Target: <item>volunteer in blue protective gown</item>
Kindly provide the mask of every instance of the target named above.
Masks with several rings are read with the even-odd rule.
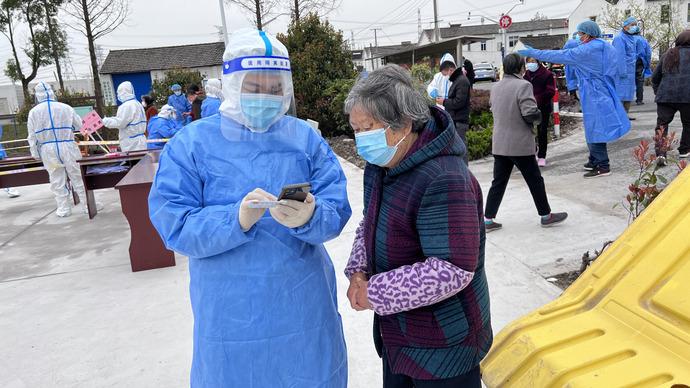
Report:
[[[576,92],[578,89],[578,82],[576,74],[573,68],[569,65],[564,65],[564,71],[566,79],[566,84],[569,94],[576,96]],[[569,49],[577,47],[581,43],[577,34],[578,33],[574,33],[572,39],[570,39],[564,44],[563,49]]]
[[[620,71],[620,62],[616,51],[609,43],[597,38],[602,34],[596,22],[587,20],[579,24],[577,28],[582,43],[575,48],[560,50],[542,50],[530,49],[518,51],[521,55],[538,59],[545,62],[558,63],[570,66],[574,71],[578,81],[578,86],[583,115],[585,135],[590,153],[589,161],[585,165],[586,172],[585,177],[589,178],[610,175],[610,166],[606,143],[614,141],[625,135],[630,129],[630,122],[615,89],[614,82]]]
[[[163,139],[169,139],[176,135],[177,132],[182,128],[176,120],[176,113],[173,107],[166,104],[161,108],[159,113],[150,120],[147,128],[148,130],[148,140]],[[148,143],[148,149],[159,149],[164,147],[166,143],[164,142],[158,142],[156,143]]]
[[[194,320],[194,341],[191,387],[306,387],[345,388],[347,384],[347,358],[340,316],[337,309],[334,269],[323,243],[339,235],[351,214],[346,191],[346,179],[337,159],[325,141],[304,121],[285,115],[294,96],[287,48],[275,38],[259,30],[241,30],[232,34],[224,55],[223,101],[219,114],[195,121],[173,138],[164,149],[149,199],[150,217],[167,247],[189,257],[190,294]],[[311,183],[311,193],[305,202],[288,200],[269,210],[253,208],[258,202],[275,200],[282,186],[303,182]]]
[[[613,45],[618,54],[618,59],[624,67],[623,71],[619,73],[616,79],[616,90],[619,97],[623,103],[626,111],[629,110],[631,102],[635,100],[636,90],[636,70],[637,54],[635,34],[639,33],[639,28],[637,25],[637,20],[633,17],[629,17],[623,23],[623,27],[621,31],[613,40]]]
[[[168,97],[167,104],[171,106],[175,109],[176,113],[176,119],[181,127],[183,126],[192,121],[189,118],[189,114],[191,114],[192,106],[186,96],[182,91],[182,87],[178,84],[171,85],[171,91],[174,93]]]

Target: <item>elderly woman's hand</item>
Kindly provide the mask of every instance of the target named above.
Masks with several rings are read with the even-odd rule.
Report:
[[[367,279],[365,274],[361,272],[357,272],[350,277],[350,285],[347,292],[347,296],[351,304],[351,307],[357,311],[362,311],[370,308],[366,294]],[[361,299],[362,289],[364,294],[364,300]]]

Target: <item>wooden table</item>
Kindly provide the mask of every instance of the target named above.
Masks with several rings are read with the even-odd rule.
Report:
[[[131,232],[131,238],[129,250],[132,272],[166,267],[175,266],[174,252],[166,249],[159,235],[153,226],[149,218],[148,197],[157,168],[159,152],[155,152],[147,155],[134,166],[115,187],[119,192],[123,212],[129,223]]]
[[[142,150],[140,151],[135,151],[113,155],[104,155],[88,156],[78,160],[86,193],[89,218],[92,219],[96,216],[97,212],[96,204],[93,190],[110,188],[114,188],[119,181],[129,172],[129,170],[149,152],[148,150]],[[126,166],[128,170],[109,173],[88,173],[89,167],[100,166],[105,166],[111,164],[122,164]]]

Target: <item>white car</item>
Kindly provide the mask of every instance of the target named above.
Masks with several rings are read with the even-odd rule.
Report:
[[[492,64],[486,63],[479,63],[475,65],[474,64],[475,81],[488,80],[492,82],[496,82],[498,77],[497,78],[497,73],[495,69]]]

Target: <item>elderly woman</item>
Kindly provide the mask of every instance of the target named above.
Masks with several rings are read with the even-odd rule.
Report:
[[[676,112],[680,112],[680,117],[682,125],[682,134],[678,150],[681,158],[688,158],[690,154],[690,30],[686,30],[679,34],[675,41],[675,46],[667,51],[662,57],[653,74],[652,83],[655,94],[655,100],[657,104],[657,130],[663,128],[664,134],[668,134],[668,126],[674,118]],[[664,157],[660,162],[665,165],[665,154],[661,150],[657,150],[657,155]]]
[[[379,354],[383,359],[383,384],[384,388],[411,387],[481,387],[479,364],[491,346],[492,340],[487,282],[484,269],[484,229],[482,221],[482,195],[480,186],[463,161],[466,150],[448,114],[441,109],[427,104],[421,93],[415,89],[409,73],[394,64],[372,72],[354,86],[345,102],[345,109],[355,133],[358,152],[367,162],[364,174],[365,210],[345,273],[350,280],[348,297],[353,308],[359,311],[374,309],[375,343]]]
[[[485,224],[487,232],[500,229],[502,225],[494,221],[498,211],[514,166],[519,169],[528,186],[541,219],[541,226],[550,227],[567,219],[567,213],[552,213],[547,197],[543,178],[534,155],[536,147],[533,129],[534,125],[540,124],[542,114],[539,109],[533,91],[532,84],[523,78],[525,71],[525,61],[519,54],[509,54],[503,59],[504,77],[492,89],[490,100],[494,121],[492,140],[492,151],[494,158],[493,181],[488,195],[485,216]]]

